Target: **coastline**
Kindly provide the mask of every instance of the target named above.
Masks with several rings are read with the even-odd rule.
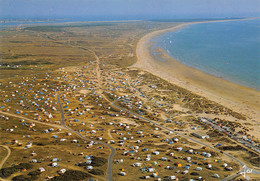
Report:
[[[185,65],[171,57],[160,48],[157,50],[161,52],[160,58],[164,59],[166,61],[160,61],[156,59],[151,55],[150,48],[151,39],[155,36],[158,36],[164,33],[168,32],[172,32],[191,24],[208,23],[218,22],[235,21],[248,20],[253,18],[248,19],[230,20],[223,20],[209,21],[199,22],[183,23],[171,28],[155,31],[147,34],[141,38],[137,44],[136,51],[137,57],[137,61],[132,67],[141,69],[147,71],[172,83],[189,90],[194,93],[225,106],[235,111],[243,114],[247,116],[251,119],[258,120],[260,115],[260,103],[257,101],[260,100],[260,92],[251,88],[246,87],[214,76],[200,71],[194,68]]]

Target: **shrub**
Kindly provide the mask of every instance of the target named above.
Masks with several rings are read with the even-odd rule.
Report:
[[[32,168],[33,166],[31,164],[27,163],[20,163],[19,165],[15,165],[10,167],[4,168],[3,167],[0,171],[0,177],[5,178],[6,178],[13,174],[14,173],[19,171],[23,169],[27,169],[28,170]]]
[[[258,166],[259,168],[260,158],[260,157],[255,157],[257,158],[250,159],[250,163],[254,165],[254,166]]]
[[[29,181],[33,180],[23,175],[19,175],[21,176],[17,176],[12,179],[14,181]]]
[[[95,175],[104,175],[105,174],[103,170],[95,169],[92,170],[88,172]]]
[[[53,181],[65,181],[63,180],[70,181],[78,181],[83,180],[87,178],[92,178],[90,177],[92,176],[87,173],[81,171],[69,170],[67,171],[63,174],[60,176],[56,176],[50,180]]]
[[[102,157],[93,157],[92,163],[92,167],[93,166],[97,167],[102,166],[107,163],[107,159]]]
[[[30,177],[34,179],[34,180],[42,173],[40,171],[36,170],[31,172],[30,173],[29,171],[28,176],[32,176]]]
[[[78,164],[79,167],[83,167],[89,165],[85,162],[81,163]]]
[[[35,144],[38,146],[45,146],[45,144],[41,142]]]

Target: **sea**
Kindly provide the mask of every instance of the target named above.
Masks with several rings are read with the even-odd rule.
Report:
[[[159,58],[155,50],[159,47],[161,48],[173,58],[188,66],[195,68],[207,73],[250,88],[260,91],[260,19],[255,19],[251,20],[246,20],[206,23],[189,25],[174,32],[169,32],[153,38],[152,41],[151,51],[152,55],[157,57],[160,61],[164,61]]]
[[[161,61],[165,61],[158,57],[158,52],[155,51],[158,47],[162,48],[166,52],[175,59],[186,65],[200,70],[213,75],[260,91],[260,19],[255,19],[251,20],[244,20],[208,23],[196,24],[189,25],[174,32],[169,32],[152,39],[151,54]],[[10,26],[33,24],[48,24],[99,20],[99,19],[77,19],[57,19],[49,20],[46,22],[40,21],[16,22],[2,21],[0,24],[0,29]],[[190,19],[184,22],[192,21]]]

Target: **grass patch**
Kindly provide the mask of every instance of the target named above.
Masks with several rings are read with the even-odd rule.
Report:
[[[259,167],[260,159],[260,157],[255,157],[257,158],[250,159],[250,163],[255,166],[258,167]]]
[[[30,60],[25,60],[23,61],[13,62],[9,62],[1,63],[2,66],[6,66],[8,65],[12,66],[17,65],[31,65],[46,64],[52,64],[54,63],[44,60],[38,60],[34,61]]]
[[[92,170],[88,172],[94,175],[104,175],[105,174],[103,170],[95,169]]]
[[[102,157],[94,157],[92,161],[92,165],[96,167],[102,166],[107,163],[107,159]]]
[[[101,23],[91,23],[87,24],[73,25],[64,25],[56,26],[58,25],[42,26],[37,26],[27,27],[23,29],[26,30],[35,31],[46,32],[60,32],[64,31],[65,27],[66,28],[74,27],[72,28],[81,27],[89,27],[106,26],[113,26],[116,24],[114,23],[109,23],[103,22]]]
[[[29,173],[28,174],[27,176],[23,175],[17,176],[12,179],[14,181],[32,181],[37,180],[38,176],[42,173],[41,172],[36,170],[37,171],[33,171]]]
[[[234,151],[241,150],[239,151],[244,150],[245,150],[242,146],[238,145],[236,146],[222,146],[218,148],[221,150],[226,150],[224,151],[228,150],[230,151]]]
[[[31,164],[27,163],[20,163],[19,165],[15,165],[10,167],[4,168],[3,167],[0,171],[0,177],[5,178],[9,177],[10,176],[14,173],[19,171],[23,169],[30,170],[33,166]]]
[[[29,176],[34,179],[35,177],[35,179],[42,173],[40,171],[36,170],[34,171],[32,171],[28,173],[28,177]]]
[[[69,170],[67,171],[63,174],[60,176],[56,176],[52,179],[50,180],[53,181],[65,181],[63,180],[70,181],[78,181],[83,180],[87,178],[92,178],[90,177],[92,176],[87,173],[81,171]]]
[[[4,55],[0,57],[3,59],[13,59],[22,58],[30,56],[35,56],[37,55],[29,54],[19,54],[15,55]]]
[[[21,176],[17,176],[12,179],[14,181],[31,181],[33,180],[28,177],[23,175],[19,175]]]

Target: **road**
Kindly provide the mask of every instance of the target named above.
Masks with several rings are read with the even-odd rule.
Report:
[[[65,129],[62,126],[58,125],[56,125],[48,123],[42,122],[35,120],[31,119],[18,115],[6,112],[4,112],[0,111],[0,113],[4,115],[18,118],[26,120],[32,122],[38,123],[40,124],[49,126],[61,129]],[[3,165],[9,157],[11,153],[11,151],[8,146],[4,145],[0,145],[1,146],[7,149],[8,150],[8,154],[7,155],[4,159],[0,164],[0,169],[1,169]],[[6,179],[0,178],[1,181],[6,181],[10,179],[8,178]],[[17,173],[11,176],[13,178],[15,176],[17,176]]]
[[[213,150],[217,152],[221,152],[219,150],[211,146],[194,139],[188,136],[182,134],[171,129],[161,125],[153,121],[143,117],[126,109],[119,106],[114,103],[118,101],[113,101],[115,102],[110,102],[114,108],[116,108],[120,110],[122,110],[134,116],[138,117],[138,118],[153,124],[154,125],[165,130],[170,131],[189,140],[190,140],[199,144],[207,147],[212,149]],[[242,171],[242,167],[245,166],[245,163],[244,163],[238,159],[234,157],[233,156],[226,153],[222,153],[226,156],[237,162],[241,167],[241,168],[239,172],[235,174],[230,176],[230,177],[224,179],[221,181],[227,181],[233,178],[234,178],[239,175]],[[256,170],[252,169],[252,173],[256,174],[260,174],[260,172]]]
[[[106,95],[101,92],[102,97],[110,103],[112,107],[122,110],[130,114],[146,121],[149,122],[158,127],[174,133],[187,139],[212,149],[213,150],[220,153],[221,152],[217,149],[211,146],[201,142],[188,136],[182,134],[175,131],[171,129],[161,125],[153,121],[143,117],[130,111],[119,106],[114,103],[120,100],[118,100],[111,102],[106,96]],[[226,153],[222,153],[226,156],[237,162],[241,167],[240,171],[237,173],[229,177],[222,180],[223,181],[227,181],[239,175],[242,171],[242,167],[247,165],[235,157]],[[93,52],[96,58],[96,62],[97,66],[96,69],[97,79],[99,90],[102,90],[101,86],[101,82],[100,78],[101,76],[99,64],[100,64],[99,59],[99,58],[93,50]],[[260,172],[252,169],[252,173],[256,174],[260,174]],[[130,84],[130,86],[134,88],[137,92],[133,94],[140,93],[139,90],[134,87]]]
[[[80,137],[84,140],[89,141],[93,141],[101,144],[107,147],[111,150],[111,152],[108,159],[108,163],[107,176],[107,181],[111,181],[113,180],[112,178],[112,174],[113,160],[112,160],[115,154],[115,149],[110,145],[104,142],[101,142],[99,141],[86,138],[79,133],[80,132],[75,131],[72,129],[66,126],[65,122],[65,118],[64,113],[61,102],[60,101],[60,97],[62,93],[61,92],[58,96],[58,102],[60,109],[62,120],[62,125],[63,127],[71,132],[72,132]]]
[[[44,122],[42,122],[32,119],[24,117],[19,115],[6,112],[4,112],[0,111],[0,113],[5,115],[8,116],[14,117],[26,120],[32,122],[38,123],[40,124],[49,126],[61,129],[63,128],[62,126],[55,124],[48,123]]]
[[[260,153],[260,149],[256,146],[252,144],[248,141],[244,140],[241,138],[239,138],[239,137],[229,133],[228,131],[219,126],[214,122],[212,122],[212,120],[208,118],[201,118],[200,120],[204,123],[208,124],[209,125],[214,129],[218,129],[217,130],[226,134],[235,141],[236,141],[241,144],[243,144],[242,142],[246,143],[243,145],[247,147],[248,147],[253,150],[259,153]]]
[[[77,135],[81,138],[87,141],[93,141],[101,144],[108,147],[111,151],[108,161],[107,178],[108,181],[112,181],[112,170],[113,160],[112,160],[115,153],[115,149],[110,145],[103,142],[98,141],[90,139],[88,139],[81,135],[80,133],[73,130],[65,125],[65,118],[61,103],[60,102],[60,98],[61,92],[58,96],[58,103],[60,107],[62,119],[62,125],[57,125],[49,123],[42,122],[35,120],[31,119],[18,115],[10,113],[0,111],[0,113],[5,115],[8,116],[14,117],[26,120],[32,122],[38,123],[44,125],[54,127],[60,129],[65,129]],[[1,163],[5,164],[4,163],[10,155],[7,156],[5,161],[4,159]]]
[[[34,122],[58,128],[65,129],[77,135],[84,140],[89,141],[93,141],[103,145],[107,147],[111,150],[111,152],[108,159],[107,178],[108,181],[112,181],[112,174],[113,160],[112,160],[115,154],[115,149],[110,145],[104,142],[99,141],[86,138],[83,136],[78,132],[66,126],[64,113],[61,102],[60,101],[60,97],[62,93],[60,93],[57,98],[60,109],[62,119],[62,123],[61,126],[42,122],[31,119],[26,118],[18,115],[0,111],[0,113],[4,114],[8,116],[12,116]],[[119,106],[114,103],[118,101],[111,102],[101,91],[101,84],[100,75],[101,77],[99,66],[99,59],[97,55],[93,52],[95,55],[97,63],[97,69],[96,67],[97,74],[97,78],[98,86],[99,90],[98,91],[102,96],[102,97],[110,103],[113,107],[126,112],[143,120],[153,124],[154,125],[165,130],[170,131],[174,133],[187,139],[197,143],[203,146],[205,146],[217,152],[221,152],[219,150],[211,146],[201,142],[188,136],[182,134],[171,129],[161,125],[153,121],[139,115]],[[222,153],[226,156],[232,159],[238,163],[241,167],[241,169],[239,172],[224,179],[221,181],[227,181],[239,175],[242,171],[242,167],[246,164],[234,157],[233,156],[226,153]],[[256,174],[260,174],[260,172],[256,170],[252,170],[252,173]]]
[[[0,146],[4,148],[9,152],[7,154],[0,163],[0,170],[2,167],[9,157],[11,153],[11,151],[9,147],[5,145],[0,145]]]
[[[97,143],[101,144],[107,147],[111,150],[111,152],[108,159],[107,178],[105,179],[108,181],[112,181],[112,172],[113,162],[113,158],[115,154],[115,149],[110,145],[104,142],[99,141],[86,138],[83,136],[78,132],[66,126],[65,122],[65,118],[64,113],[61,102],[60,101],[60,97],[62,93],[60,93],[57,98],[60,109],[62,121],[61,125],[56,125],[48,123],[42,122],[24,117],[19,115],[14,114],[0,111],[0,113],[4,114],[5,115],[15,117],[29,121],[57,128],[62,129],[66,128],[65,129],[77,135],[81,138],[86,141],[93,141]],[[94,54],[96,58],[97,68],[96,66],[97,75],[97,79],[99,90],[98,90],[101,94],[101,88],[100,73],[99,62],[99,58],[94,51],[92,51]]]

